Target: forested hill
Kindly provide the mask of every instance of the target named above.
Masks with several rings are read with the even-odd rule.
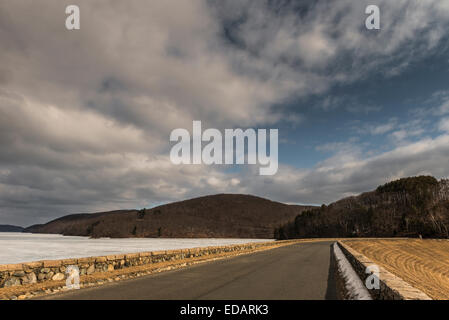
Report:
[[[291,222],[276,230],[276,238],[281,239],[316,237],[399,237],[403,236],[412,237],[418,236],[438,238],[448,238],[449,220],[449,180],[438,180],[430,176],[420,176],[397,180],[378,187],[375,191],[364,193],[360,195],[343,199],[329,205],[302,212]]]

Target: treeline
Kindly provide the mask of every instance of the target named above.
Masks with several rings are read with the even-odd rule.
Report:
[[[275,230],[275,239],[329,237],[410,237],[449,238],[449,207],[448,180],[439,181],[429,176],[416,177],[406,178],[391,182],[377,188],[376,191],[365,193],[359,196],[343,199],[328,206],[324,205],[318,208],[306,211],[298,215],[295,220],[282,226]]]

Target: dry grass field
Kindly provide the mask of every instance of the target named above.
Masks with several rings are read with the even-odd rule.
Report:
[[[413,286],[421,290],[434,299],[449,300],[449,240],[430,240],[408,239],[386,240],[376,240],[346,240],[345,243],[386,269],[409,283]]]

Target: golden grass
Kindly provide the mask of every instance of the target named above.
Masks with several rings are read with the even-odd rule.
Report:
[[[344,243],[361,253],[376,263],[407,282],[413,286],[421,290],[434,299],[443,300],[449,300],[449,240],[429,240],[409,239],[373,240],[345,240]]]

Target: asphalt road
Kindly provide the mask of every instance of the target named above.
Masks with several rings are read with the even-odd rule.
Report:
[[[293,300],[310,300],[335,299],[335,285],[330,268],[330,242],[317,242],[315,243],[297,244],[247,255],[195,265],[185,268],[108,284],[99,287],[82,289],[45,297],[43,299],[64,299],[96,300],[100,299],[165,300],[205,300],[209,299],[226,300],[274,300],[278,299]]]

